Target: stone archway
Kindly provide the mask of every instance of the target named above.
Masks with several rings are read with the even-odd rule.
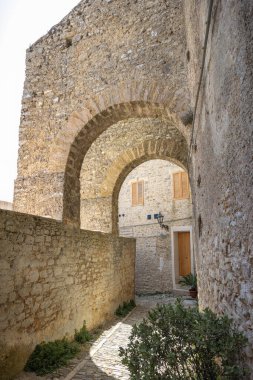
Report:
[[[19,166],[19,175],[15,185],[15,198],[14,203],[16,211],[27,212],[37,215],[46,216],[78,225],[80,217],[74,218],[74,214],[78,215],[78,208],[73,206],[71,210],[67,211],[69,202],[67,194],[78,203],[78,199],[74,195],[74,190],[71,185],[66,187],[69,182],[66,178],[76,176],[73,172],[81,165],[82,159],[91,145],[103,131],[120,120],[127,120],[131,118],[137,118],[152,117],[175,125],[182,135],[189,141],[191,128],[190,124],[185,126],[181,120],[181,116],[190,109],[187,94],[178,89],[170,81],[163,81],[151,77],[147,79],[133,76],[130,80],[120,81],[115,84],[107,86],[100,91],[83,97],[72,107],[68,108],[68,112],[64,112],[64,119],[61,113],[58,119],[49,121],[50,126],[55,130],[43,140],[43,144],[39,151],[39,157],[34,164],[29,163],[29,173],[24,169],[25,165],[22,160],[22,172]],[[77,164],[77,156],[82,157]],[[27,202],[27,195],[29,189],[29,202]]]
[[[187,171],[185,164],[172,157],[168,156],[167,156],[165,152],[164,154],[152,154],[143,156],[134,160],[124,167],[124,168],[119,174],[115,182],[112,194],[112,232],[118,234],[118,203],[119,193],[122,185],[124,181],[130,172],[141,164],[147,161],[151,160],[160,159],[172,162]]]
[[[155,140],[147,140],[142,143],[127,150],[117,158],[107,171],[107,175],[100,189],[101,195],[102,196],[113,193],[117,182],[120,177],[127,175],[126,173],[133,169],[141,163],[151,159],[157,159],[157,158],[170,160],[177,163],[178,166],[183,166],[186,171],[187,161],[187,145],[185,141],[179,142],[175,140],[161,139]]]
[[[80,217],[82,229],[103,231],[104,232],[112,232],[112,195],[114,186],[118,177],[127,165],[136,160],[146,160],[147,157],[154,158],[163,156],[174,157],[179,161],[186,161],[187,146],[186,141],[175,126],[167,121],[151,118],[132,118],[130,119],[121,121],[111,126],[98,137],[93,143],[85,155],[82,165],[80,176],[80,193],[81,207]]]
[[[170,113],[168,107],[162,104],[146,102],[130,102],[132,103],[114,105],[105,111],[96,115],[87,123],[82,127],[70,146],[70,148],[65,168],[63,203],[63,220],[67,223],[79,226],[80,222],[80,173],[83,160],[85,155],[94,141],[99,137],[101,133],[114,124],[121,120],[126,120],[130,118],[139,118],[150,117],[167,121],[180,130],[184,130],[184,134],[187,135],[187,130],[178,119],[176,115]],[[179,134],[184,138],[183,133]],[[78,123],[82,123],[80,118]]]

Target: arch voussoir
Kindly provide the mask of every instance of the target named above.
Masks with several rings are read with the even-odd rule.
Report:
[[[119,120],[125,117],[130,117],[133,115],[142,117],[153,116],[161,117],[178,123],[179,128],[182,123],[177,115],[170,107],[170,89],[156,82],[152,82],[148,85],[142,81],[133,81],[130,83],[122,83],[116,86],[106,90],[102,93],[94,95],[94,97],[87,100],[80,111],[74,111],[70,116],[67,123],[63,125],[62,129],[59,131],[51,150],[49,162],[53,161],[54,154],[59,148],[64,140],[60,138],[66,134],[70,136],[70,140],[73,141],[84,126],[90,123],[92,119],[109,118],[112,113],[115,118]],[[69,150],[69,144],[66,144],[68,148]]]
[[[155,81],[150,81],[148,85],[144,82],[140,80],[127,83],[121,83],[117,86],[106,90],[95,95],[86,101],[81,110],[73,112],[70,116],[68,121],[59,132],[51,149],[50,157],[48,167],[48,172],[65,173],[69,172],[69,175],[65,175],[63,200],[63,219],[68,221],[72,218],[74,224],[80,223],[79,216],[80,210],[73,219],[73,209],[77,210],[80,205],[70,206],[74,202],[80,204],[80,197],[76,196],[77,191],[68,191],[72,187],[80,190],[79,178],[83,159],[89,148],[102,132],[114,124],[120,121],[133,118],[157,118],[163,120],[176,126],[181,133],[187,135],[187,131],[181,122],[177,114],[170,107],[172,96],[169,92],[169,88]],[[147,143],[130,150],[126,153],[131,162],[138,159],[144,153],[148,155],[160,156],[161,144],[156,141]]]
[[[180,150],[175,149],[174,150],[174,146],[178,143],[175,141],[163,139],[157,139],[153,140],[147,140],[139,145],[125,151],[116,159],[107,171],[106,177],[102,183],[98,192],[98,196],[102,197],[107,196],[112,196],[118,179],[122,172],[130,171],[141,163],[151,159],[163,159],[170,160],[177,163],[185,169],[185,161],[181,161],[181,157],[180,152],[182,149],[187,151],[187,147],[186,143],[180,146]],[[167,149],[169,145],[172,145],[170,150]],[[162,145],[166,149],[161,149]]]

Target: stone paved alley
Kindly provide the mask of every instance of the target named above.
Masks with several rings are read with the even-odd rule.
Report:
[[[61,369],[54,374],[43,377],[39,377],[33,374],[23,372],[16,380],[129,380],[129,374],[126,368],[121,364],[121,360],[119,356],[119,347],[124,347],[127,345],[129,336],[133,325],[141,321],[146,316],[148,311],[156,306],[157,303],[164,304],[174,303],[177,299],[169,294],[165,295],[144,296],[136,298],[136,307],[126,318],[116,321],[107,328],[91,346],[88,354],[81,359],[76,358],[70,362],[68,366]],[[195,305],[196,301],[183,296],[185,306],[190,306]]]
[[[119,346],[125,347],[128,342],[128,338],[131,332],[132,326],[142,320],[150,309],[154,307],[158,303],[172,303],[176,300],[174,297],[162,295],[155,296],[147,296],[137,298],[137,307],[124,319],[106,331],[102,335],[92,346],[90,350],[90,355],[75,367],[63,380],[111,380],[126,380],[130,378],[127,370],[121,363],[119,355]],[[185,297],[184,301],[185,305],[192,305],[196,302]]]

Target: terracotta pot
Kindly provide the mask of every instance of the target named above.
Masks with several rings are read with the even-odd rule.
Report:
[[[189,294],[192,298],[196,299],[197,297],[198,291],[196,290],[191,290],[190,288],[189,293]]]

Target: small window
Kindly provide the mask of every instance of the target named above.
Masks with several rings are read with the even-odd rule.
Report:
[[[190,193],[189,190],[189,185],[188,174],[185,172],[180,172],[176,173],[173,173],[173,177],[174,193],[174,199],[185,199],[189,198]]]
[[[140,181],[136,181],[132,183],[132,206],[143,205],[144,205],[144,181],[142,180]]]

